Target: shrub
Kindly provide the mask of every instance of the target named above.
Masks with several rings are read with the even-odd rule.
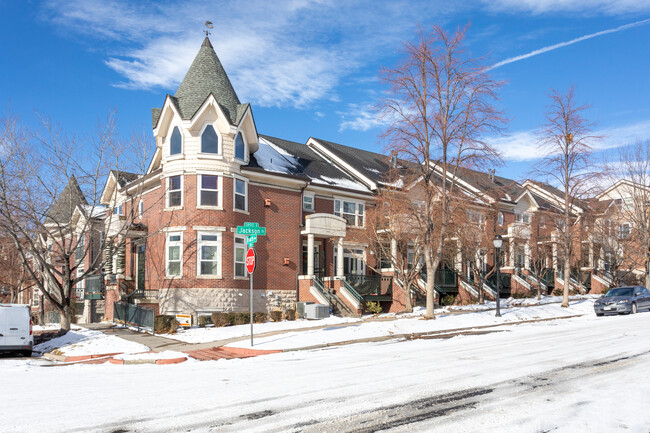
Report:
[[[253,319],[254,323],[264,323],[267,321],[268,317],[269,316],[265,313],[261,312],[255,312],[253,315]]]
[[[456,299],[455,295],[453,295],[449,294],[442,297],[441,302],[440,301],[441,306],[453,305]]]
[[[511,295],[512,298],[517,299],[522,299],[527,298],[530,296],[522,292],[512,292]]]
[[[242,325],[250,323],[250,314],[247,312],[236,312],[232,313],[229,313],[233,315],[233,324],[236,325]]]
[[[274,322],[278,322],[282,320],[282,311],[276,310],[275,311],[271,311],[270,316],[271,320]]]
[[[296,313],[295,309],[287,309],[285,312],[285,319],[289,321],[291,321],[295,320]]]
[[[170,315],[157,315],[154,320],[154,333],[158,334],[175,333],[176,329],[178,328],[179,324],[175,317]]]
[[[553,296],[563,296],[563,290],[559,289],[554,289],[552,293]]]
[[[222,312],[216,312],[211,314],[211,320],[215,327],[221,327],[232,326],[234,323],[234,318],[231,314]]]
[[[203,315],[198,317],[198,323],[199,327],[205,327],[206,325],[211,323],[210,316],[207,316]]]
[[[381,304],[378,302],[367,301],[369,302],[366,302],[366,310],[372,313],[377,314],[381,313],[383,310]]]

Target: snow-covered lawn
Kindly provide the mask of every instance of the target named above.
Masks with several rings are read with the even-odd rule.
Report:
[[[180,330],[175,334],[165,334],[160,336],[188,343],[205,343],[250,336],[250,324],[226,327],[195,327]],[[352,318],[344,318],[332,316],[326,319],[318,320],[302,320],[275,322],[268,322],[261,324],[254,324],[254,335],[272,332],[346,324],[361,323],[362,319]],[[528,306],[552,304],[561,302],[561,297],[543,297],[539,302],[536,298],[516,299],[512,298],[501,300],[502,309],[519,306]],[[490,310],[496,308],[495,302],[487,301],[484,305],[475,304],[471,305],[446,307],[436,310],[435,314],[445,317],[444,324],[452,324],[444,314],[454,311],[473,311]],[[379,318],[415,318],[424,316],[425,309],[419,307],[409,314],[380,314]],[[508,320],[526,320],[526,318],[535,317],[534,314],[522,314],[513,310],[508,313]],[[463,326],[474,326],[466,325],[475,318],[480,322],[476,326],[485,324],[485,318],[477,316],[467,316],[463,322],[452,321]],[[571,297],[572,301],[598,298],[598,295],[584,295]],[[390,333],[396,333],[394,329],[387,327],[386,336]],[[399,332],[422,332],[417,330]],[[553,314],[557,313],[557,309],[552,309]],[[520,319],[513,319],[519,315]],[[542,317],[554,317],[548,315]],[[341,330],[341,335],[345,332]]]
[[[359,344],[309,351],[289,352],[246,359],[180,363],[176,365],[74,365],[43,369],[36,359],[0,359],[0,383],[7,392],[0,392],[3,432],[45,431],[49,432],[170,431],[212,432],[342,432],[383,427],[384,431],[417,432],[530,432],[551,431],[560,433],[621,431],[647,433],[650,422],[650,338],[650,313],[623,316],[595,317],[589,310],[591,300],[573,304],[572,310],[588,314],[577,318],[499,327],[498,332],[482,335],[465,335],[443,340],[417,340]],[[414,319],[412,323],[438,323],[458,317],[494,315],[488,312],[453,316],[433,322]],[[83,416],[69,416],[71,401],[76,403]],[[527,309],[554,309],[560,306],[549,305]],[[453,395],[448,403],[437,397]],[[452,412],[440,409],[453,405]]]
[[[388,321],[379,321],[359,322],[351,326],[341,327],[333,327],[295,332],[284,333],[272,336],[254,339],[254,348],[268,350],[290,349],[306,347],[339,342],[404,334],[449,331],[460,329],[487,326],[505,323],[541,319],[558,318],[579,315],[594,316],[593,299],[583,299],[571,302],[569,308],[562,308],[559,303],[521,307],[511,307],[502,309],[500,318],[495,317],[495,310],[479,311],[461,314],[452,314],[440,315],[436,320],[424,320],[418,312],[413,315]],[[232,347],[251,347],[249,339],[228,344]]]
[[[64,335],[35,346],[34,351],[41,353],[46,353],[54,351],[57,355],[74,356],[115,353],[136,353],[150,351],[147,346],[125,340],[116,336],[106,335],[100,331],[96,331],[74,326],[69,332]]]
[[[188,358],[187,354],[181,352],[171,351],[164,351],[160,352],[125,354],[117,355],[113,357],[115,359],[128,361],[131,360],[150,360],[169,359],[184,358]]]

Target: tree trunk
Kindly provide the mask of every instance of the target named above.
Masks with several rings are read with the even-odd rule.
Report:
[[[82,317],[81,322],[87,324],[92,323],[93,301],[89,299],[85,299],[84,302],[84,308]]]
[[[567,258],[565,258],[564,263],[564,283],[563,298],[562,302],[561,307],[565,307],[565,308],[569,306],[569,295],[570,273],[570,260]],[[568,255],[568,248],[567,250],[567,257]]]
[[[413,310],[412,302],[410,285],[411,283],[407,284],[404,285],[408,286],[404,288],[405,292],[405,306],[406,312],[411,313]]]
[[[478,300],[479,304],[483,305],[485,303],[485,299],[483,287],[483,280],[484,279],[480,278],[478,280],[478,288],[477,286],[479,298]]]
[[[434,287],[435,271],[431,249],[427,246],[425,249],[425,260],[427,267],[426,294],[426,311],[425,316],[426,318],[435,319],[434,308],[434,300],[435,292]]]
[[[61,330],[65,331],[69,331],[71,326],[71,310],[70,306],[66,306],[63,309],[62,313],[61,311],[61,317],[60,322]]]

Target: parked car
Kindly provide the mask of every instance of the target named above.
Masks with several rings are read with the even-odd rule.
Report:
[[[7,351],[19,352],[25,356],[31,356],[34,341],[33,337],[30,313],[30,307],[27,305],[13,304],[0,304],[0,352],[9,352]]]
[[[641,286],[632,286],[628,287],[619,287],[610,289],[605,295],[594,303],[594,309],[597,316],[603,316],[605,313],[634,314],[643,309],[650,309],[650,291]]]

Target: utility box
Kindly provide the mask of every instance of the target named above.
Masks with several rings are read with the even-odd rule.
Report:
[[[328,305],[318,304],[309,304],[305,306],[305,317],[308,319],[324,319],[330,317],[330,308]]]
[[[316,304],[313,302],[297,302],[296,305],[296,312],[297,318],[303,319],[306,318],[305,313],[305,306],[311,304]]]

